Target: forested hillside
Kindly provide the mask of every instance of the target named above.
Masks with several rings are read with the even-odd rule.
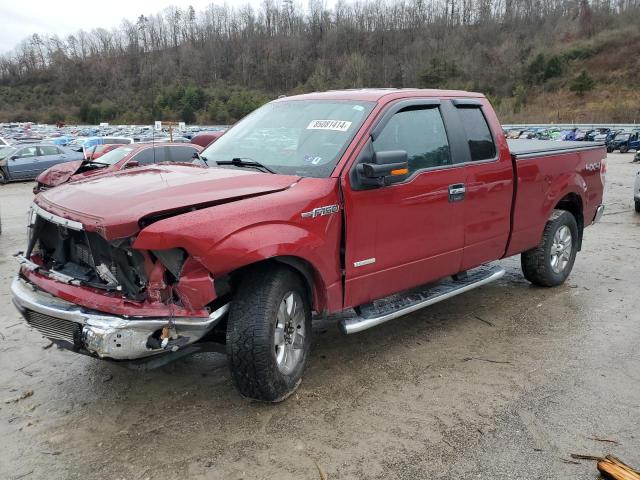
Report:
[[[266,0],[260,9],[211,5],[203,12],[172,7],[151,16],[140,16],[135,24],[125,20],[118,28],[81,31],[66,38],[35,36],[23,40],[13,53],[0,57],[0,121],[12,121],[146,123],[156,119],[206,123],[231,123],[260,104],[279,95],[338,88],[373,87],[416,87],[469,89],[490,95],[503,121],[622,121],[640,121],[640,0],[382,0],[338,1],[332,9],[324,8],[322,1],[312,0],[303,8],[290,0]]]

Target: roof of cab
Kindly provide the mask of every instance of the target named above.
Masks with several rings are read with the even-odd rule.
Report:
[[[376,89],[358,89],[336,90],[321,92],[316,92],[294,96],[282,97],[275,101],[304,100],[342,100],[369,101],[378,102],[382,100],[391,100],[401,98],[424,97],[449,98],[469,97],[480,98],[484,98],[484,95],[480,93],[452,90],[424,89],[416,89],[378,88]]]

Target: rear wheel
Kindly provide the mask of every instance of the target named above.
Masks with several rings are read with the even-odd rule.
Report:
[[[287,267],[270,265],[248,273],[239,284],[230,309],[227,330],[227,350],[230,369],[236,384],[242,395],[262,401],[277,402],[284,400],[295,391],[300,384],[310,349],[311,325],[311,307],[306,288],[300,275]]]
[[[640,200],[637,200],[636,198],[635,203],[635,211],[639,213],[640,213]]]
[[[555,210],[546,224],[541,242],[537,247],[521,254],[521,265],[525,278],[535,285],[550,287],[562,284],[569,275],[573,267],[577,251],[578,233],[577,223],[574,216],[569,211]]]
[[[627,153],[629,151],[629,147],[626,145],[621,145],[620,148],[620,153]]]

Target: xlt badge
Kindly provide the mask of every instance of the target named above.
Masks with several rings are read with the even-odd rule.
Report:
[[[320,207],[315,208],[308,212],[304,212],[301,214],[302,218],[316,218],[316,217],[328,215],[339,212],[340,206],[336,204],[331,205]]]

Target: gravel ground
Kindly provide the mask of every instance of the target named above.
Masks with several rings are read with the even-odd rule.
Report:
[[[26,210],[32,198],[30,183],[12,184],[0,188],[3,230],[0,259],[0,479],[319,479],[321,469],[328,479],[504,479],[597,479],[594,461],[570,461],[570,453],[613,454],[640,468],[640,353],[640,302],[638,293],[640,218],[632,209],[632,184],[639,166],[631,163],[632,154],[610,154],[606,211],[602,223],[588,229],[571,277],[565,285],[554,289],[533,288],[521,276],[518,258],[504,260],[507,275],[500,281],[360,334],[343,337],[333,324],[319,325],[310,364],[298,393],[279,405],[260,404],[241,398],[234,389],[223,355],[201,354],[149,372],[138,372],[50,347],[48,341],[26,326],[10,302],[9,285],[17,267],[11,255],[25,246]]]

